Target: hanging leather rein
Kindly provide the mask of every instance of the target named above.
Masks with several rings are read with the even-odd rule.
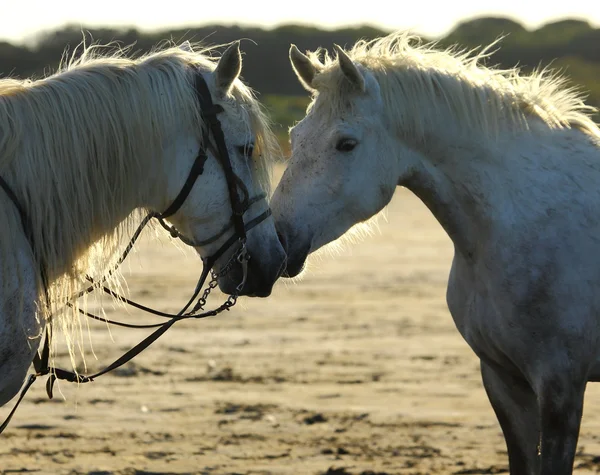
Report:
[[[271,215],[270,208],[245,224],[243,216],[252,205],[266,198],[265,193],[250,198],[247,189],[241,179],[234,173],[220,122],[217,115],[223,111],[222,106],[213,103],[209,88],[199,71],[195,77],[195,89],[203,121],[202,141],[201,146],[184,185],[169,207],[162,213],[150,212],[141,222],[113,268],[100,281],[87,276],[90,286],[77,293],[66,305],[73,306],[72,301],[98,289],[136,308],[167,319],[164,323],[144,325],[130,324],[104,318],[79,309],[80,313],[90,318],[112,324],[130,328],[156,328],[156,330],[105,368],[91,375],[83,375],[70,371],[49,366],[51,331],[48,323],[41,353],[36,352],[33,361],[35,373],[30,375],[14,407],[0,427],[0,434],[6,428],[28,390],[38,377],[49,375],[46,386],[48,396],[52,399],[54,382],[59,379],[71,382],[86,383],[123,365],[145,350],[178,321],[191,318],[198,319],[214,316],[234,306],[247,278],[247,267],[250,257],[246,248],[246,233]],[[175,238],[179,238],[187,245],[201,247],[216,241],[233,227],[233,233],[214,254],[202,258],[203,269],[191,298],[176,315],[156,310],[119,295],[104,284],[127,257],[144,228],[152,219],[156,219]],[[185,237],[165,220],[179,210],[189,195],[197,179],[204,172],[204,165],[208,157],[207,149],[212,135],[216,149],[214,155],[219,161],[225,174],[232,211],[232,215],[226,226],[209,239],[198,241]],[[217,285],[218,278],[226,274],[237,262],[242,266],[243,276],[235,291],[223,304],[212,310],[204,310],[208,296]],[[17,209],[26,235],[31,247],[35,251],[31,224],[16,195],[0,175],[0,185]],[[218,273],[211,270],[216,261],[237,242],[240,246]],[[45,264],[38,259],[47,306],[49,302],[47,271]],[[198,298],[210,272],[211,278],[207,287]],[[193,308],[187,311],[195,301]]]

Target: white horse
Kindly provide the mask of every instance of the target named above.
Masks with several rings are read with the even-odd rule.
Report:
[[[267,211],[271,164],[279,150],[266,118],[250,89],[240,81],[241,59],[238,42],[228,48],[218,62],[208,57],[209,50],[195,53],[190,45],[171,47],[133,60],[122,53],[102,55],[100,46],[85,48],[80,58],[69,62],[56,74],[38,81],[0,80],[0,175],[8,185],[8,190],[0,190],[0,384],[0,406],[16,395],[38,348],[48,312],[60,312],[68,298],[81,287],[85,274],[100,275],[112,265],[118,244],[146,211],[162,212],[171,206],[194,169],[198,174],[188,196],[169,220],[189,241],[200,243],[215,235],[213,242],[194,246],[202,258],[213,255],[234,234],[228,228],[233,206],[222,156],[217,152],[213,139],[206,140],[207,125],[201,119],[208,113],[218,114],[231,173],[250,198],[245,217],[246,223]],[[248,233],[246,247],[250,259],[246,283],[239,294],[267,297],[286,260],[271,217],[258,224]],[[52,326],[61,326],[71,338],[78,333],[77,307],[52,318]],[[202,111],[196,87],[200,76],[218,110]],[[219,285],[226,294],[236,292],[238,270],[219,277]],[[237,242],[213,264],[218,273],[242,244]],[[42,262],[47,276],[51,306],[47,308],[39,269]],[[31,247],[17,205],[21,206],[30,226]],[[196,166],[201,150],[206,153],[204,168]],[[70,352],[74,352],[75,342],[70,339]]]
[[[455,250],[446,299],[458,330],[481,360],[483,382],[507,442],[511,474],[572,474],[586,383],[600,378],[600,142],[600,131],[589,116],[590,109],[559,77],[538,72],[524,78],[516,70],[500,71],[480,66],[480,56],[435,49],[406,34],[395,34],[370,42],[359,42],[347,52],[336,46],[337,58],[326,55],[322,63],[319,52],[304,54],[292,45],[289,58],[299,79],[314,96],[306,117],[291,130],[292,157],[271,202],[277,230],[288,255],[287,276],[299,274],[308,254],[345,233],[352,225],[369,219],[388,204],[397,185],[409,188],[427,205],[453,241]]]

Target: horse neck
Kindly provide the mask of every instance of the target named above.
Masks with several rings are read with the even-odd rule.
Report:
[[[520,192],[531,172],[525,162],[512,157],[511,149],[516,145],[509,139],[494,142],[475,137],[452,135],[448,134],[427,138],[420,147],[420,161],[400,183],[408,188],[419,197],[434,215],[452,240],[457,251],[466,257],[473,258],[497,229],[498,221],[512,220],[513,206],[513,199],[516,193]]]

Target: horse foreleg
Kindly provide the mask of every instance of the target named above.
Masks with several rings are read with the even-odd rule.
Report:
[[[31,328],[23,327],[19,324],[14,326],[0,325],[2,329],[0,336],[0,406],[4,405],[17,395],[24,382],[29,368],[40,343],[39,331],[39,327],[31,333]],[[8,307],[13,307],[9,303]]]
[[[540,443],[541,457],[541,468],[540,475],[568,475],[572,474],[583,409],[584,394],[586,385],[585,378],[581,381],[574,381],[566,372],[563,378],[555,374],[552,379],[543,383],[537,391],[538,397],[539,414],[541,423],[541,438]]]
[[[17,275],[16,266],[10,267],[10,262],[4,268],[7,272],[1,275],[0,289],[4,286],[5,292],[0,294],[0,406],[5,404],[13,398],[19,391],[26,377],[27,372],[40,343],[40,335],[43,329],[42,323],[38,321],[36,314],[37,308],[37,292],[36,281],[33,264],[26,249],[22,248],[14,257],[20,259],[21,271],[21,279]]]
[[[507,447],[511,475],[537,475],[539,470],[538,450],[539,434],[538,411],[535,393],[526,381],[515,377],[501,369],[481,362],[481,372],[484,386],[503,432]]]

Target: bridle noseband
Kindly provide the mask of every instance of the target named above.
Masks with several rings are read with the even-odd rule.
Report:
[[[246,246],[246,233],[270,216],[270,208],[246,223],[242,218],[252,205],[267,198],[264,193],[251,198],[245,185],[233,170],[223,131],[217,115],[225,110],[221,105],[214,104],[207,83],[198,71],[195,76],[195,89],[204,126],[202,132],[202,144],[182,189],[167,209],[161,213],[151,212],[143,219],[116,263],[98,282],[90,276],[85,276],[91,285],[73,296],[66,304],[72,307],[75,300],[98,289],[134,307],[167,319],[163,324],[135,325],[107,319],[79,309],[80,313],[90,318],[108,323],[131,328],[157,328],[155,331],[108,366],[94,374],[88,376],[49,366],[51,330],[48,323],[41,353],[36,352],[33,361],[35,373],[30,375],[14,407],[0,427],[0,434],[6,428],[28,390],[39,376],[49,375],[46,386],[49,398],[53,397],[53,384],[58,379],[81,383],[88,382],[119,367],[129,361],[153,343],[175,323],[183,319],[215,316],[235,305],[238,296],[246,283],[249,256]],[[233,233],[213,254],[202,258],[203,269],[192,296],[183,308],[176,314],[162,312],[145,306],[118,294],[104,284],[126,258],[145,227],[152,219],[156,219],[172,236],[191,246],[203,247],[217,241],[233,228]],[[191,192],[207,161],[211,134],[216,148],[214,154],[224,170],[233,215],[226,225],[213,236],[201,241],[195,241],[181,234],[176,228],[165,221],[179,210]],[[228,273],[237,262],[242,266],[242,281],[237,285],[235,293],[216,309],[205,311],[206,300],[211,292],[218,284],[218,278]],[[23,228],[38,263],[47,306],[50,306],[46,265],[36,255],[31,224],[16,195],[4,179],[0,175],[0,185],[18,210]],[[213,264],[238,241],[240,245],[219,272],[212,271]],[[212,276],[207,287],[199,298],[198,297],[210,272]],[[187,309],[198,299],[191,311]]]

